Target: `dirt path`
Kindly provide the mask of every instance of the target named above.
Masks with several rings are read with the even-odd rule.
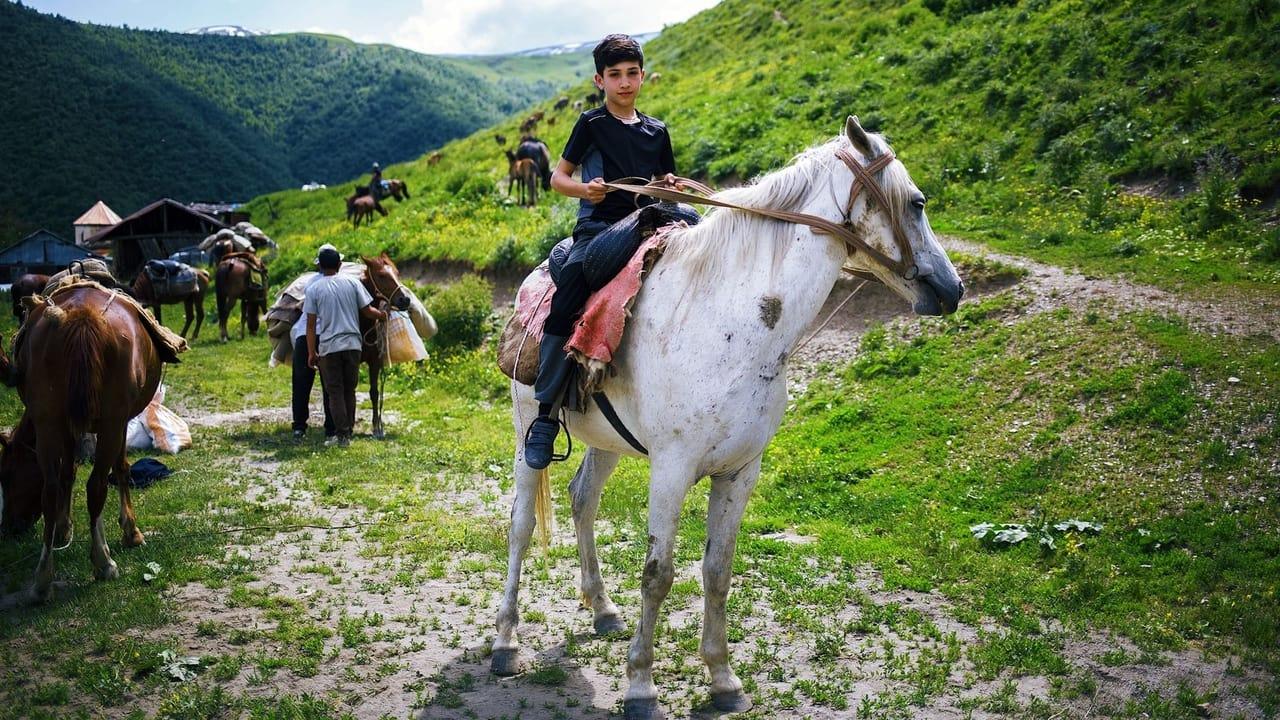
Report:
[[[443,557],[444,571],[424,582],[403,582],[416,571],[404,558],[379,556],[359,526],[336,530],[300,529],[229,549],[224,562],[254,568],[256,589],[300,600],[308,620],[338,629],[343,619],[362,618],[365,627],[354,640],[338,632],[327,640],[316,672],[304,677],[284,669],[265,679],[250,665],[222,686],[231,693],[269,697],[286,692],[333,698],[358,718],[604,718],[620,711],[628,638],[595,638],[590,632],[590,614],[578,605],[576,559],[534,557],[526,562],[522,594],[523,676],[499,680],[488,673],[486,653],[504,573],[488,557]],[[1182,684],[1218,695],[1201,713],[1213,717],[1263,717],[1245,688],[1264,679],[1241,670],[1240,658],[1208,656],[1198,648],[1147,656],[1125,640],[1099,633],[1076,634],[1046,625],[1042,635],[1073,668],[1067,678],[989,676],[966,651],[1004,632],[993,623],[961,621],[952,605],[938,593],[888,592],[874,570],[864,567],[819,567],[814,563],[799,581],[814,588],[837,587],[848,599],[835,613],[797,630],[789,587],[780,586],[765,566],[753,565],[734,580],[738,626],[731,647],[737,669],[768,702],[754,717],[815,718],[883,717],[952,718],[1016,717],[1032,708],[1052,708],[1054,717],[1089,717],[1115,710],[1157,688],[1170,695]],[[1273,298],[1198,301],[1116,280],[1099,280],[948,239],[947,246],[1024,267],[1028,275],[972,288],[970,297],[1012,291],[1027,314],[1063,307],[1139,308],[1180,315],[1205,332],[1280,336],[1280,303]],[[659,635],[656,673],[671,717],[716,717],[704,708],[706,688],[695,648],[701,614],[698,565],[679,568],[667,620]],[[906,316],[902,301],[870,285],[795,357],[790,383],[801,388],[828,362],[848,361],[869,324]],[[172,591],[183,621],[157,632],[193,655],[228,653],[226,638],[197,631],[199,622],[264,631],[274,625],[261,610],[233,604],[229,590],[190,585]],[[251,480],[250,499],[326,518],[335,526],[389,522],[358,509],[329,507],[296,487],[298,480],[264,457],[251,454],[239,460]],[[461,480],[443,502],[487,529],[505,529],[509,500],[492,477],[479,475]],[[192,417],[196,429],[239,423],[288,421],[287,407]],[[1093,688],[1063,706],[1049,696],[1054,682]],[[611,566],[605,552],[605,575],[611,589],[635,578],[638,568]],[[601,522],[602,547],[644,543]],[[627,619],[638,613],[638,590],[622,589],[614,596]],[[270,642],[251,632],[240,651],[271,653]],[[554,545],[572,547],[571,523],[561,517]],[[812,540],[783,533],[764,538],[793,547]],[[842,281],[827,304],[832,308],[856,285]]]

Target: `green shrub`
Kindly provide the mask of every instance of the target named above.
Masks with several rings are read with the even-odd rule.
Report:
[[[492,286],[488,281],[476,275],[467,275],[455,283],[439,290],[433,295],[430,309],[439,326],[439,332],[433,339],[433,345],[441,351],[466,350],[478,347],[484,340],[491,327],[490,318],[492,314]]]
[[[1211,154],[1202,164],[1198,173],[1200,189],[1191,204],[1193,218],[1199,230],[1203,232],[1209,232],[1224,226],[1234,219],[1240,210],[1235,183],[1228,161],[1219,154]]]

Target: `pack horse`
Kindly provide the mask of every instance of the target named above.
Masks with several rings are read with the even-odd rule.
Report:
[[[654,633],[660,609],[674,581],[673,554],[679,515],[689,489],[704,477],[711,479],[703,563],[704,615],[700,654],[710,673],[712,703],[719,711],[744,711],[752,705],[731,665],[726,635],[726,603],[737,536],[746,505],[759,476],[763,451],[779,427],[787,401],[785,380],[788,359],[844,269],[876,278],[912,304],[918,314],[936,315],[955,311],[964,286],[925,218],[925,199],[882,137],[868,133],[850,116],[841,135],[798,156],[789,166],[761,178],[755,185],[718,193],[715,198],[741,206],[802,213],[817,222],[786,222],[738,209],[716,210],[700,224],[667,231],[665,253],[646,280],[605,388],[617,416],[645,450],[650,464],[647,553],[643,569],[641,611],[626,660],[625,718],[662,717],[652,670]],[[622,455],[643,454],[620,436],[595,404],[583,412],[567,412],[567,427],[588,449],[569,487],[577,538],[583,602],[593,611],[595,631],[607,634],[625,626],[600,574],[593,526],[603,487]],[[499,676],[518,672],[518,592],[522,562],[537,522],[546,523],[548,473],[529,469],[522,456],[523,425],[538,412],[531,387],[512,381],[517,443],[507,578],[497,617],[490,669]]]

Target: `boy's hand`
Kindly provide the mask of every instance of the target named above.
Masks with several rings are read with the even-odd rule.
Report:
[[[676,191],[683,192],[686,190],[686,186],[682,183],[677,181],[677,177],[672,173],[668,173],[664,176],[664,180],[668,185],[673,187]]]
[[[603,178],[594,178],[588,183],[584,184],[584,191],[586,195],[586,199],[593,204],[598,204],[603,201],[607,192],[608,188],[605,187]]]

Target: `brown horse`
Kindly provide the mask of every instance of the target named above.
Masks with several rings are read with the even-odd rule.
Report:
[[[138,273],[132,286],[134,297],[145,307],[150,307],[154,313],[157,321],[162,323],[162,305],[183,303],[185,311],[185,322],[180,334],[185,337],[195,318],[195,328],[192,336],[193,340],[197,338],[204,319],[204,301],[210,282],[210,276],[205,270],[192,268],[197,275],[197,284],[194,290],[185,294],[169,295],[161,291],[159,298],[151,279],[145,270]]]
[[[362,218],[366,221],[366,225],[371,223],[375,210],[385,217],[389,214],[372,195],[357,195],[347,197],[347,219],[353,221],[353,227],[358,227]]]
[[[0,357],[6,376],[15,378],[19,393],[27,409],[22,422],[6,446],[4,467],[29,466],[30,457],[20,457],[34,450],[42,484],[40,510],[43,517],[43,551],[36,569],[30,596],[40,602],[48,597],[54,574],[52,556],[55,540],[64,547],[71,538],[70,507],[78,450],[85,433],[97,434],[93,469],[87,481],[88,516],[91,535],[90,554],[96,579],[113,579],[119,574],[106,543],[100,515],[106,500],[108,475],[113,475],[120,494],[119,520],[126,548],[144,543],[130,502],[128,463],[124,448],[127,420],[143,411],[155,393],[161,377],[161,355],[132,303],[120,301],[114,293],[97,287],[75,287],[57,294],[50,303],[32,308],[11,369],[7,358]],[[0,517],[18,524],[35,522],[33,517],[16,517],[20,512],[32,512],[17,499],[31,494],[26,484],[38,478],[16,474],[3,477],[5,499],[15,498],[13,513],[7,505]]]
[[[266,269],[260,258],[251,253],[240,252],[226,255],[217,266],[215,291],[220,331],[220,339],[224,342],[228,341],[227,320],[237,301],[241,304],[240,339],[244,339],[245,328],[248,327],[250,334],[256,336],[259,325],[259,316],[267,309],[268,281]]]
[[[538,181],[538,167],[534,160],[527,158],[518,158],[508,149],[506,153],[509,163],[507,194],[510,198],[514,184],[519,186],[519,201],[521,206],[533,206],[537,204]]]
[[[49,280],[49,275],[27,273],[21,276],[12,284],[11,289],[14,316],[20,322],[25,318],[25,312],[21,299],[42,292]]]
[[[411,301],[410,292],[401,282],[397,268],[385,251],[376,257],[362,257],[366,269],[362,282],[377,303],[386,303],[398,310],[408,310]],[[362,317],[360,321],[362,340],[361,362],[368,366],[370,385],[370,400],[373,414],[372,433],[374,438],[383,439],[384,433],[381,416],[382,396],[379,379],[383,367],[385,350],[380,341],[382,327],[376,322]]]

